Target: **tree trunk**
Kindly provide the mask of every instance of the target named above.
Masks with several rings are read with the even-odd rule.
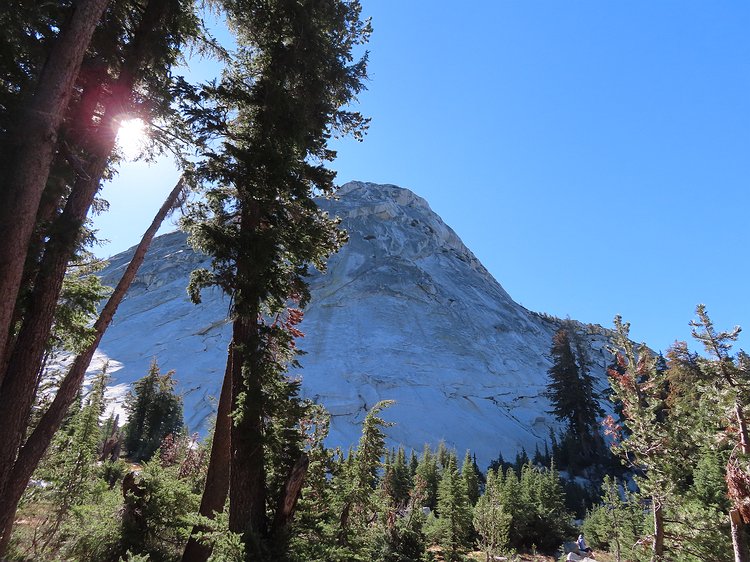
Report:
[[[50,237],[57,238],[53,227],[56,223],[57,216],[63,206],[70,187],[68,181],[62,177],[50,176],[40,201],[37,213],[34,231],[29,241],[21,286],[17,296],[11,326],[20,326],[25,314],[31,288],[35,287],[45,249],[46,239]],[[77,108],[68,112],[73,114],[68,120],[71,125],[66,128],[66,137],[77,137],[76,146],[84,146],[84,136],[95,128],[94,121],[97,106],[105,89],[104,84],[109,78],[106,71],[91,72],[92,64],[83,64],[81,71],[83,78],[79,80],[82,91]],[[73,162],[72,168],[85,175],[89,174],[80,158],[63,143],[59,145],[57,160],[66,159]],[[8,337],[5,360],[9,360],[19,334],[14,334]],[[0,364],[0,388],[8,366],[6,361]],[[52,166],[59,165],[53,161]],[[38,372],[43,372],[43,366]]]
[[[7,154],[3,159],[5,168],[0,188],[0,279],[0,366],[5,365],[6,347],[11,331],[11,323],[21,283],[29,245],[42,195],[46,185],[57,144],[57,135],[63,120],[83,58],[95,29],[107,5],[109,0],[78,0],[68,24],[62,32],[42,70],[36,92],[27,108],[22,114],[3,151]],[[0,384],[4,373],[0,368]]]
[[[731,533],[735,562],[748,562],[747,547],[744,534],[744,524],[741,515],[737,509],[732,509],[730,512],[730,519]]]
[[[232,394],[232,412],[241,412],[240,417],[236,418],[231,428],[230,510],[229,517],[229,527],[232,532],[243,534],[249,553],[255,543],[266,535],[264,451],[263,445],[262,388],[260,360],[261,346],[257,312],[245,318],[238,318],[233,325]]]
[[[616,562],[621,562],[621,551],[620,542],[621,524],[616,505],[611,512],[613,516],[612,521],[613,543],[614,541],[615,553],[614,551]],[[614,490],[614,493],[618,494],[619,498],[619,490]],[[611,490],[607,490],[607,494],[609,494]]]
[[[303,453],[298,459],[288,474],[285,484],[279,499],[271,529],[271,535],[276,543],[285,541],[289,525],[293,517],[309,465],[309,458],[307,454]]]
[[[740,435],[740,443],[743,454],[750,455],[750,440],[748,437],[748,432],[747,423],[745,419],[743,410],[740,402],[736,399],[734,409]]]
[[[227,363],[218,408],[216,422],[206,481],[199,512],[203,517],[214,518],[217,512],[221,512],[224,508],[229,490],[231,450],[231,445],[230,441],[231,431],[232,365],[233,350],[231,342],[228,350]],[[195,537],[196,533],[202,530],[200,526],[194,526],[182,557],[182,562],[205,562],[211,554],[212,548],[208,545],[199,542]]]
[[[230,531],[242,534],[248,557],[252,557],[259,542],[267,537],[265,461],[263,413],[264,404],[262,375],[263,369],[264,342],[261,333],[260,294],[253,290],[259,286],[256,266],[247,256],[253,255],[253,250],[262,252],[262,248],[248,248],[237,261],[237,275],[249,289],[234,296],[238,315],[233,324],[232,391],[232,408],[235,415],[231,429],[231,449],[229,527]],[[260,225],[260,206],[247,196],[241,203],[240,228],[242,232],[252,233]]]
[[[654,536],[652,553],[652,562],[659,562],[663,560],[664,548],[664,532],[663,509],[661,501],[655,498],[652,498],[652,505],[654,529]]]
[[[135,546],[132,542],[140,540],[146,535],[148,527],[145,498],[147,493],[142,483],[137,481],[137,477],[135,472],[129,472],[124,478],[122,483],[123,505],[121,518],[122,539],[119,546],[120,552],[120,556],[116,559],[121,560],[125,558],[131,546]]]
[[[4,490],[9,472],[23,439],[30,410],[33,404],[38,372],[53,323],[58,300],[68,263],[75,250],[81,228],[98,188],[98,180],[106,165],[108,154],[94,163],[91,178],[79,178],[57,223],[58,231],[51,236],[44,253],[29,304],[25,311],[23,322],[12,351],[9,356],[6,372],[0,391],[0,427],[4,428],[0,444],[0,490]],[[111,142],[114,146],[114,133],[110,133]]]
[[[79,389],[92,358],[119,305],[130,287],[154,237],[164,220],[175,205],[184,189],[184,182],[181,178],[165,201],[142,238],[121,278],[94,325],[94,339],[87,349],[76,357],[60,386],[54,399],[34,430],[20,450],[0,499],[0,527],[3,531],[3,537],[0,541],[0,558],[5,554],[1,544],[7,544],[10,529],[18,504],[32,474],[48,447],[54,434],[58,430],[69,407]]]
[[[7,551],[10,544],[10,540],[14,524],[14,519],[10,518],[4,526],[4,527],[0,529],[0,548],[0,560],[4,560],[3,556],[4,556]]]
[[[102,102],[104,109],[101,121],[91,137],[81,142],[93,148],[85,169],[79,171],[64,210],[56,220],[45,248],[30,300],[31,304],[25,313],[18,337],[12,349],[5,349],[4,362],[0,362],[0,403],[13,405],[3,420],[0,415],[0,427],[6,428],[10,443],[0,442],[0,466],[7,461],[7,454],[18,437],[18,427],[25,418],[19,411],[30,408],[29,400],[33,400],[33,389],[30,384],[30,374],[39,364],[49,335],[60,290],[68,263],[74,254],[80,231],[99,188],[99,184],[116,142],[115,119],[129,106],[134,86],[146,62],[150,57],[149,48],[153,40],[154,33],[168,8],[168,0],[151,0],[147,6],[116,81],[112,87],[113,94]],[[17,290],[10,306],[15,309]],[[3,475],[0,469],[0,491],[3,485]],[[30,234],[26,241],[28,250]],[[14,216],[10,222],[19,220]],[[87,115],[90,124],[92,115]],[[7,338],[0,341],[7,344]]]

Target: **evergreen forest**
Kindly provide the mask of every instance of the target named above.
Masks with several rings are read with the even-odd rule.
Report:
[[[691,325],[699,353],[679,341],[663,354],[632,343],[627,322],[615,317],[606,391],[598,385],[580,325],[563,319],[550,345],[547,397],[560,428],[534,451],[520,450],[480,467],[472,451],[437,441],[418,451],[388,445],[387,399],[370,408],[362,424],[360,441],[345,450],[326,445],[331,414],[301,394],[301,381],[288,373],[301,352],[296,343],[310,294],[307,278],[311,270],[325,271],[327,260],[348,241],[337,219],[320,210],[314,198],[336,196],[333,138],[364,139],[370,120],[354,109],[368,79],[367,43],[373,29],[356,0],[63,0],[52,2],[6,0],[0,10],[0,360],[0,561],[145,561],[372,562],[585,559],[575,540],[582,532],[597,561],[749,561],[750,447],[745,406],[750,402],[750,356],[734,347],[740,329],[721,331],[700,304]],[[204,439],[185,426],[178,372],[164,371],[157,358],[130,391],[124,405],[127,420],[108,413],[109,365],[87,378],[97,348],[131,285],[159,227],[176,210],[193,247],[210,257],[210,266],[193,271],[186,291],[197,304],[206,290],[219,290],[229,298],[231,333],[213,428]],[[116,138],[122,121],[138,118],[146,125],[149,158],[169,154],[182,171],[114,287],[105,287],[96,275],[104,265],[93,255],[98,239],[90,219],[109,208],[99,190],[125,160]],[[188,53],[222,62],[222,77],[196,85],[176,71]],[[230,50],[213,36],[205,22],[208,12],[225,19],[237,46]]]

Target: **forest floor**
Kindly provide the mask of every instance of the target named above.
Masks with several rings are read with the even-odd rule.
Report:
[[[500,562],[502,560],[507,560],[507,562],[558,562],[561,558],[552,555],[538,554],[534,555],[529,553],[520,553],[513,556],[502,559],[496,559]],[[598,562],[615,562],[615,557],[607,553],[595,553],[596,558],[594,559]],[[479,562],[485,562],[486,558],[484,552],[476,551],[468,554],[468,559]]]
[[[497,562],[503,561],[512,562],[557,562],[560,558],[553,555],[545,554],[517,553],[519,554],[504,558],[496,558]],[[615,557],[609,553],[601,552],[597,552],[594,554],[596,562],[615,562]],[[485,562],[486,558],[485,553],[480,551],[475,551],[467,554],[468,559],[479,562]],[[438,561],[443,561],[439,547],[431,547],[429,550],[433,553]]]

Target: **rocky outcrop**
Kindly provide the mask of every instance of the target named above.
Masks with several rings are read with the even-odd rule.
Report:
[[[546,439],[554,422],[548,414],[549,404],[544,397],[551,339],[559,324],[555,319],[529,311],[514,301],[446,224],[432,211],[426,201],[409,191],[395,186],[353,182],[340,188],[338,199],[319,203],[330,213],[340,216],[350,242],[329,261],[327,272],[310,276],[312,295],[301,329],[306,335],[298,344],[307,353],[299,359],[304,368],[291,376],[302,376],[305,395],[323,403],[332,414],[330,442],[346,446],[356,442],[365,412],[381,399],[394,399],[397,403],[384,415],[397,424],[388,431],[393,442],[420,449],[424,443],[444,439],[448,445],[475,450],[481,463],[496,457],[499,451],[510,457],[523,446],[530,450]],[[217,291],[206,292],[202,305],[191,305],[184,290],[191,270],[207,261],[189,248],[183,233],[172,233],[156,239],[133,287],[99,349],[122,366],[114,373],[116,383],[129,383],[144,375],[153,356],[164,369],[174,369],[185,399],[186,420],[191,430],[204,430],[216,404],[230,331],[226,319],[229,301]],[[595,368],[604,385],[604,367],[608,360],[606,331],[582,329],[591,345]],[[112,282],[129,257],[127,252],[113,258],[103,277]]]

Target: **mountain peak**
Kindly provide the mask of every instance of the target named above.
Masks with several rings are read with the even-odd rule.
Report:
[[[342,219],[344,227],[356,234],[362,234],[366,237],[379,236],[393,255],[400,253],[409,257],[426,256],[439,251],[453,250],[467,263],[477,270],[489,275],[476,257],[463,243],[457,235],[430,207],[426,200],[408,189],[390,184],[379,184],[367,182],[353,181],[342,186],[337,193],[337,200],[333,202],[325,201],[320,202],[321,207],[338,216]],[[371,232],[363,232],[369,228]]]
[[[428,202],[408,189],[391,184],[378,184],[369,182],[355,181],[351,181],[340,187],[336,194],[348,200],[355,201],[361,206],[366,207],[368,203],[381,204],[386,201],[390,201],[399,206],[405,207],[412,206],[418,206],[431,212]]]

